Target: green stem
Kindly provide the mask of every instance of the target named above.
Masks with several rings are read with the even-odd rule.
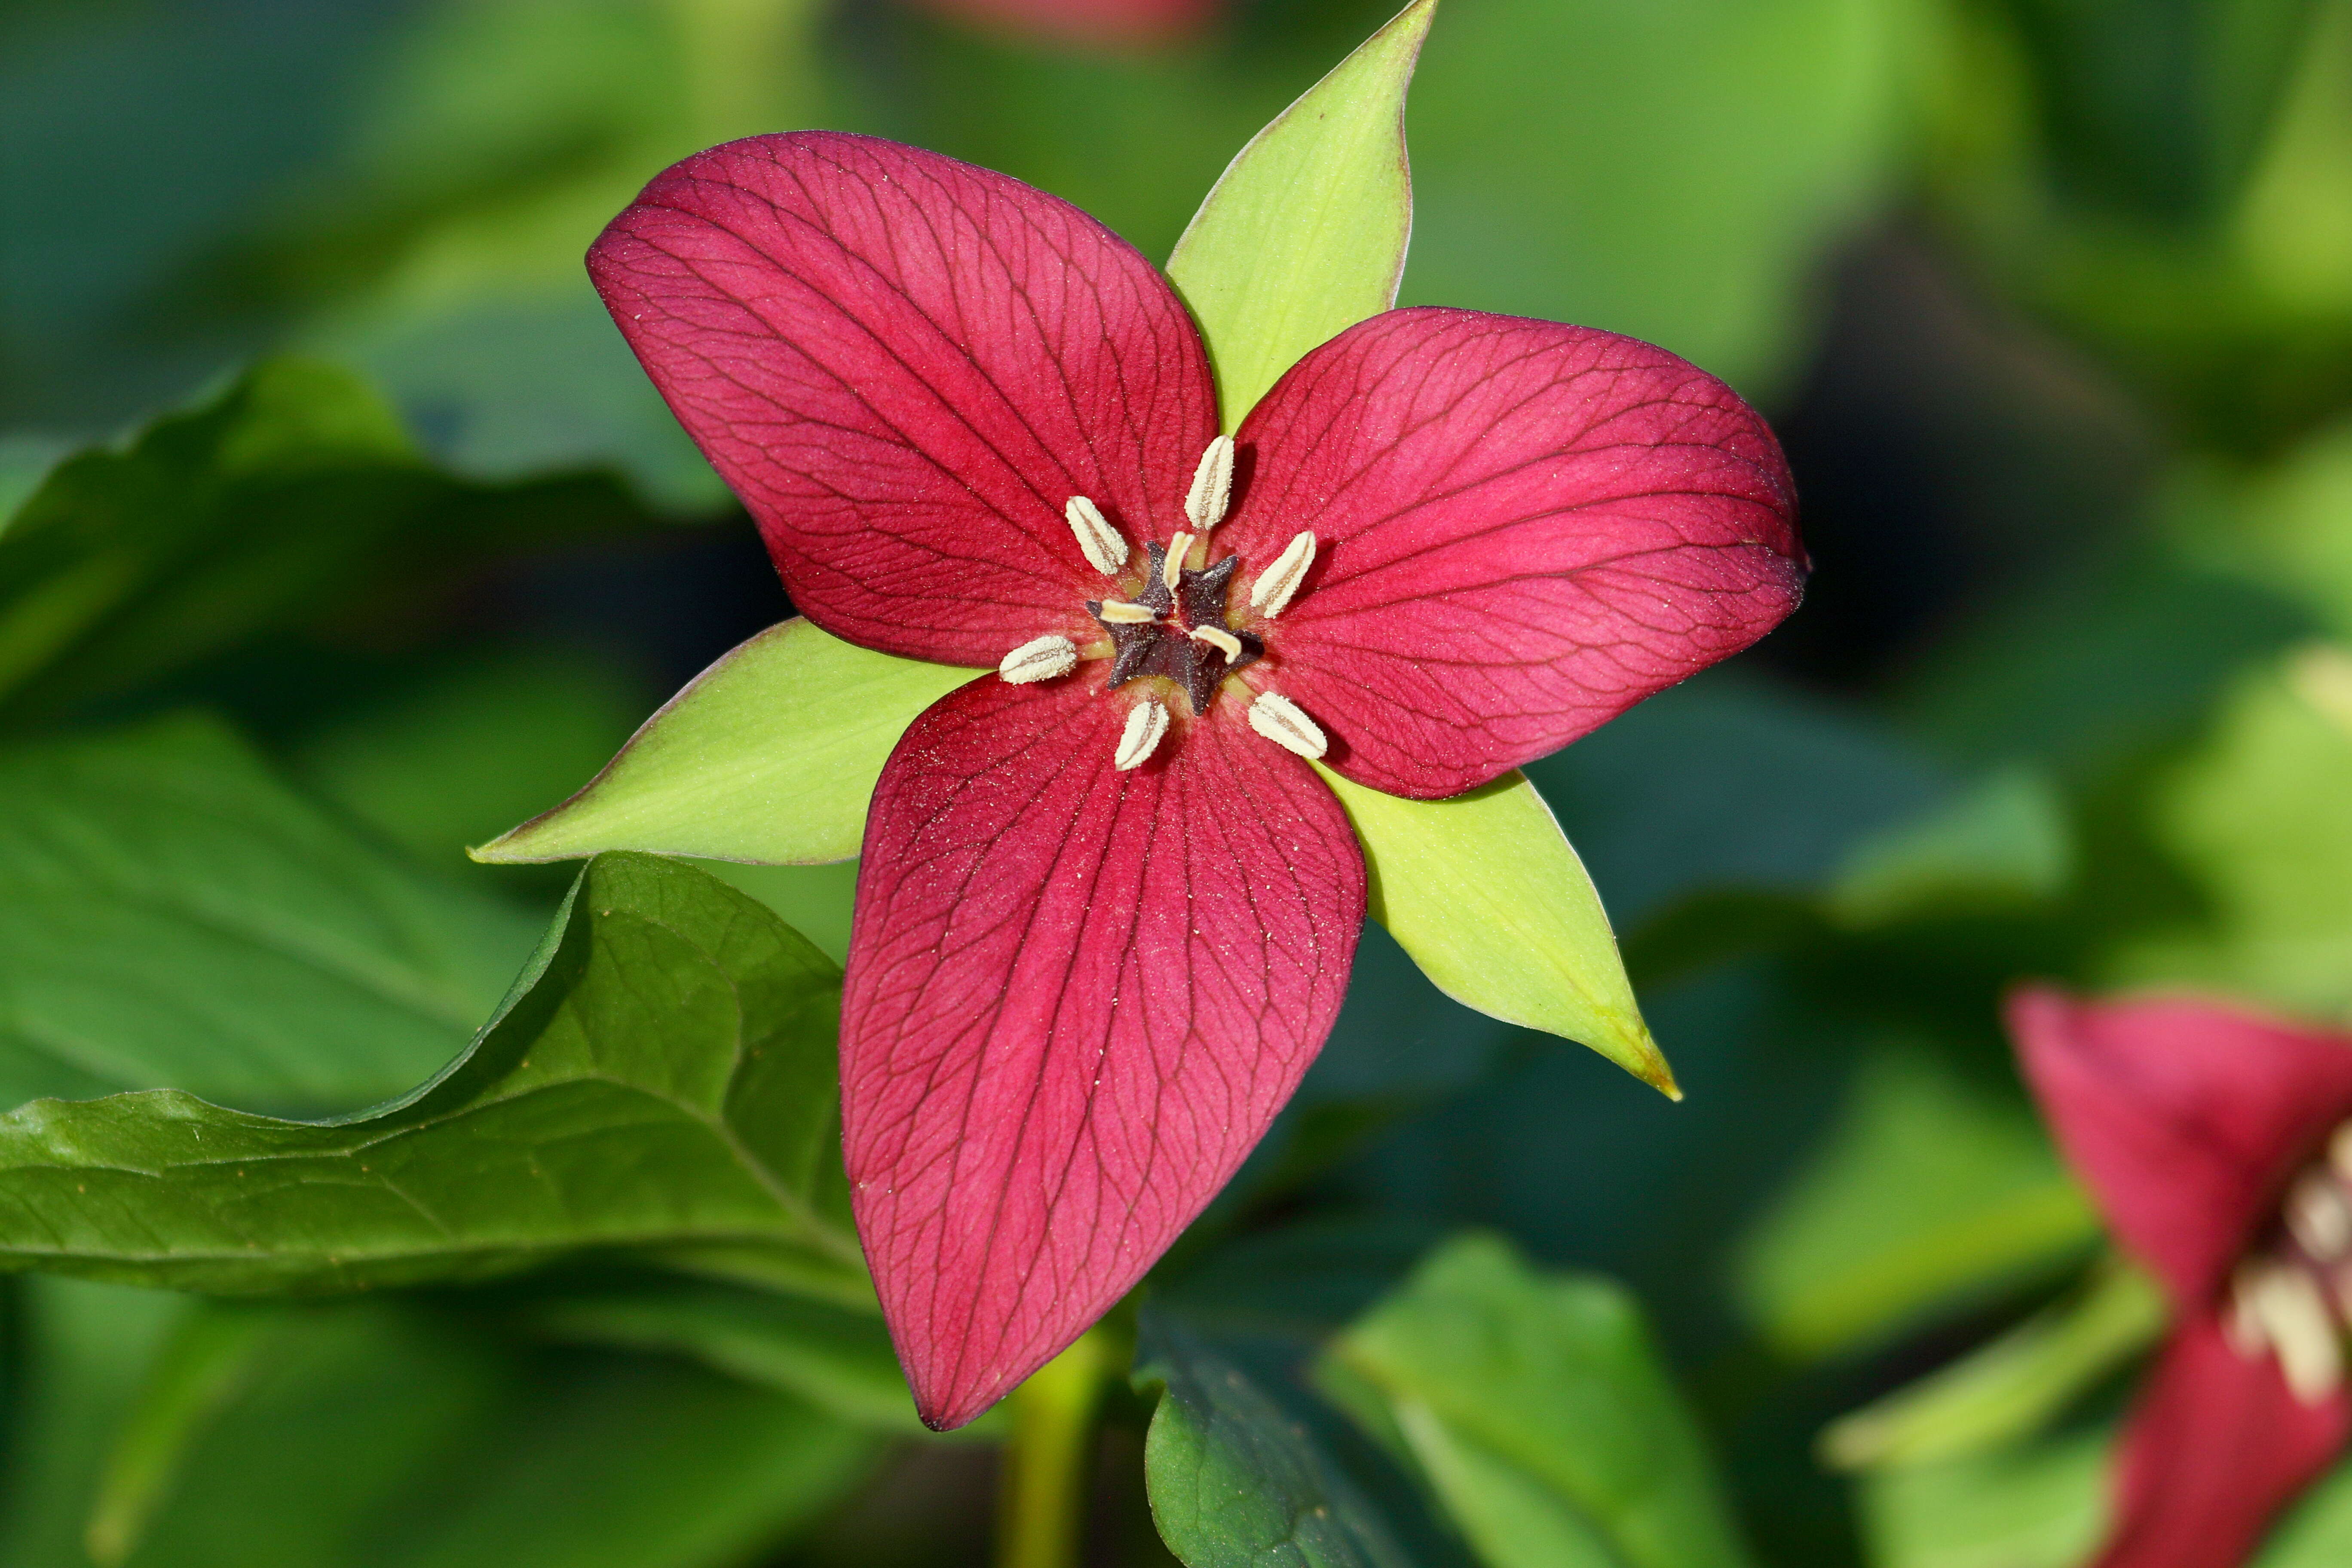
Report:
[[[1006,1452],[1000,1496],[996,1568],[1075,1568],[1078,1561],[1087,1468],[1096,1413],[1114,1361],[1110,1336],[1098,1325],[1025,1381],[1011,1396],[1013,1432]]]

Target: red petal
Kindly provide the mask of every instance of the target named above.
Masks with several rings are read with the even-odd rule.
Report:
[[[2315,1407],[2294,1397],[2271,1355],[2248,1360],[2231,1348],[2217,1320],[2208,1314],[2191,1319],[2170,1341],[2140,1394],[2125,1433],[2116,1480],[2116,1522],[2095,1568],[2237,1568],[2250,1558],[2273,1513],[2331,1465],[2352,1432],[2352,1405],[2340,1391]]]
[[[1647,696],[1752,643],[1796,606],[1804,573],[1790,475],[1769,428],[1727,386],[1661,349],[1591,329],[1459,310],[1416,308],[1372,317],[1307,355],[1261,402],[1238,434],[1254,467],[1235,520],[1217,538],[1258,569],[1303,528],[1321,541],[1318,565],[1269,637],[1280,658],[1259,668],[1332,736],[1330,764],[1353,780],[1392,794],[1429,799],[1463,791],[1566,744]]]
[[[1222,713],[1168,738],[1156,760],[1129,773],[1111,767],[1127,702],[1098,696],[1099,662],[1073,680],[1015,688],[989,676],[949,695],[916,721],[884,769],[869,816],[847,974],[842,1033],[845,1148],[861,1237],[920,1413],[941,1430],[966,1423],[1069,1342],[1129,1289],[1229,1177],[1289,1095],[1335,1021],[1365,906],[1361,856],[1339,802],[1305,764]]]
[[[2180,1303],[2194,1309],[2211,1300],[2237,1259],[2272,1221],[2285,1183],[2352,1107],[2352,1038],[2294,1026],[2220,1004],[2179,997],[2084,1004],[2048,988],[2027,988],[2011,995],[2006,1016],[2026,1076],[2070,1163],[2089,1183],[2119,1240],[2166,1281]]]
[[[832,633],[871,648],[941,662],[992,667],[1013,646],[1051,631],[1097,635],[1080,601],[1104,592],[1064,519],[1072,494],[1090,496],[1135,541],[1173,533],[1194,465],[1216,429],[1213,384],[1199,333],[1164,279],[1130,247],[1074,206],[1007,177],[890,142],[820,132],[747,138],[695,156],[660,174],[591,248],[588,268],[614,318],[681,422],[755,516],[798,609]]]

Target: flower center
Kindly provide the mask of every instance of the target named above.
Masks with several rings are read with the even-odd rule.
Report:
[[[1147,546],[1150,569],[1147,587],[1131,602],[1150,612],[1150,619],[1106,618],[1104,601],[1087,601],[1087,606],[1109,637],[1113,651],[1106,689],[1114,689],[1142,676],[1163,676],[1184,690],[1194,716],[1206,713],[1221,681],[1263,657],[1264,642],[1252,633],[1234,631],[1227,624],[1227,600],[1240,558],[1230,554],[1204,570],[1188,568],[1155,542]]]
[[[1085,607],[1107,634],[1110,666],[1103,685],[1107,693],[1149,677],[1164,679],[1184,694],[1192,719],[1208,719],[1221,684],[1265,657],[1265,639],[1232,625],[1229,601],[1243,561],[1232,553],[1197,569],[1191,564],[1196,547],[1205,562],[1210,533],[1223,519],[1229,506],[1235,450],[1229,437],[1214,437],[1201,459],[1182,507],[1191,528],[1165,542],[1147,542],[1147,572],[1129,599],[1087,599]],[[1247,604],[1258,626],[1271,621],[1297,597],[1314,562],[1318,541],[1303,531],[1251,582]],[[1327,737],[1301,709],[1276,691],[1258,686],[1246,712],[1248,724],[1260,736],[1312,761],[1328,750]],[[1130,559],[1129,543],[1089,497],[1072,496],[1065,515],[1087,560],[1106,577],[1116,578]],[[1114,760],[1122,772],[1147,763],[1171,731],[1171,714],[1153,686],[1125,695],[1130,705]],[[1068,637],[1048,634],[1015,647],[1003,660],[998,673],[1010,683],[1026,683],[1066,677],[1076,667],[1080,650]]]
[[[2285,1380],[2298,1400],[2317,1405],[2343,1384],[2345,1374],[2344,1335],[2352,1320],[2352,1121],[2334,1131],[2324,1156],[2299,1173],[2288,1188],[2280,1221],[2270,1237],[2240,1265],[2232,1279],[2225,1323],[2231,1345],[2249,1359],[2274,1351]]]

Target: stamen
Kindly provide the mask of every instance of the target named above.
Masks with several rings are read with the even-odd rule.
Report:
[[[1251,605],[1266,618],[1273,618],[1291,601],[1314,562],[1318,542],[1310,531],[1297,534],[1271,566],[1255,580],[1251,590]]]
[[[2305,1405],[2317,1405],[2343,1384],[2342,1347],[2316,1284],[2300,1268],[2273,1266],[2265,1271],[2252,1292],[2252,1309],[2278,1353],[2281,1369],[2292,1393]]]
[[[1150,759],[1167,732],[1170,721],[1168,710],[1157,700],[1145,700],[1130,709],[1115,752],[1114,766],[1118,771],[1130,771]]]
[[[1087,560],[1104,575],[1111,575],[1125,564],[1129,553],[1129,544],[1089,498],[1074,495],[1066,505],[1066,517]]]
[[[1229,665],[1238,658],[1244,650],[1244,646],[1238,637],[1226,629],[1212,626],[1201,626],[1191,629],[1190,636],[1193,638],[1219,649]]]
[[[1179,531],[1170,542],[1161,567],[1161,582],[1171,592],[1179,586],[1192,542],[1192,535]]]
[[[2269,1339],[2254,1305],[2266,1266],[2254,1261],[2242,1262],[2235,1270],[2222,1324],[2226,1341],[2242,1358],[2251,1361],[2260,1356],[2269,1347]]]
[[[1229,505],[1235,455],[1235,446],[1231,437],[1220,435],[1210,442],[1201,459],[1184,503],[1185,513],[1196,531],[1205,534],[1223,521]]]
[[[1047,635],[1025,643],[1009,652],[1000,663],[999,676],[1008,683],[1025,684],[1057,678],[1068,674],[1076,662],[1076,650],[1070,639],[1057,635]]]
[[[2316,1171],[2306,1173],[2291,1189],[2285,1206],[2286,1224],[2294,1239],[2315,1262],[2332,1264],[2352,1250],[2352,1213],[2340,1188],[2328,1175]]]
[[[1328,750],[1328,739],[1314,721],[1291,700],[1273,691],[1264,691],[1256,697],[1247,712],[1248,722],[1258,734],[1310,761],[1321,758]]]
[[[1095,613],[1098,619],[1108,624],[1120,624],[1139,625],[1150,623],[1159,618],[1154,611],[1143,605],[1121,601],[1105,601]]]
[[[2347,1121],[2336,1128],[2331,1135],[2327,1157],[2329,1165],[2341,1178],[2352,1183],[2352,1121]]]

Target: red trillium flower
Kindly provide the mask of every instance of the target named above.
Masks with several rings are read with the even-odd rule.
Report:
[[[1203,340],[1171,286],[1140,255],[1078,209],[1007,177],[891,142],[835,133],[754,137],[690,158],[656,178],[593,247],[591,274],[654,382],[757,521],[797,609],[835,637],[894,655],[989,671],[921,713],[886,763],[868,812],[842,1016],[843,1144],[861,1240],[921,1415],[939,1428],[967,1422],[1070,1342],[1131,1287],[1238,1167],[1319,1050],[1339,1009],[1366,903],[1365,864],[1347,816],[1309,760],[1381,792],[1433,800],[1490,782],[1759,637],[1796,605],[1802,574],[1788,472],[1768,427],[1726,386],[1664,351],[1602,331],[1454,310],[1397,310],[1363,321],[1305,356],[1224,439]]]
[[[2115,1521],[2097,1568],[2234,1568],[2252,1555],[2273,1513],[2331,1464],[2352,1434],[2352,1405],[2344,1388],[2343,1324],[2352,1310],[2352,1037],[2297,1027],[2214,1003],[2179,998],[2087,1005],[2037,988],[2013,997],[2008,1017],[2025,1074],[2069,1162],[2089,1184],[2119,1243],[2159,1279],[2174,1308],[2173,1329],[2128,1418],[2115,1479]]]

